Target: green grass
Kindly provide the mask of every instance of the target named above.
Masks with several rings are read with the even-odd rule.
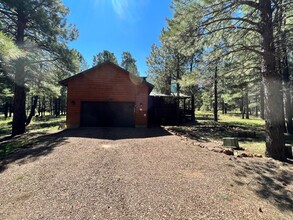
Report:
[[[38,117],[39,118],[34,118],[32,122],[28,127],[28,131],[31,132],[45,132],[55,130],[59,130],[57,129],[61,126],[59,125],[65,124],[65,116],[58,117],[52,116],[46,116],[42,118]]]
[[[211,112],[205,111],[201,111],[197,110],[195,112],[196,116],[198,116],[207,115],[207,114],[212,116],[214,114]]]
[[[234,113],[223,114],[219,114],[219,119],[218,124],[229,126],[241,127],[251,132],[256,132],[256,138],[239,138],[239,146],[254,154],[260,154],[264,156],[265,154],[265,141],[264,128],[265,122],[263,119],[254,117],[255,116],[250,116],[250,119],[242,119],[241,114],[236,112],[232,112]]]
[[[251,116],[251,118],[249,119],[243,119],[239,117],[241,116],[235,116],[231,114],[227,114],[225,115],[220,115],[219,119],[219,123],[222,123],[235,125],[239,125],[251,127],[264,127],[265,123],[265,121],[259,118],[258,118]]]
[[[260,154],[264,156],[265,154],[265,142],[263,141],[259,142],[253,141],[239,141],[239,145],[244,148],[248,151],[254,154]]]
[[[228,127],[233,127],[251,132],[256,132],[256,138],[239,138],[239,145],[252,153],[258,154],[265,155],[265,135],[264,131],[265,121],[259,118],[250,115],[250,119],[242,119],[240,113],[236,112],[230,113],[224,115],[219,113],[219,121],[214,123],[213,118],[213,112],[208,112],[196,111],[196,117],[200,120],[196,120],[202,124],[209,124],[222,125]],[[226,129],[217,133],[211,134],[211,138],[220,139],[228,135],[233,135],[233,131],[226,131],[229,129]],[[293,144],[293,135],[285,134],[286,143]]]
[[[258,118],[254,116],[250,116],[250,119],[243,119],[241,118],[241,114],[236,112],[232,112],[234,113],[223,114],[219,114],[219,118],[218,123],[222,123],[224,124],[231,125],[236,126],[234,125],[244,126],[263,127],[265,124],[264,120],[260,118]],[[212,121],[213,119],[213,114],[212,112],[196,111],[196,117],[200,119],[200,121]]]
[[[262,139],[256,139],[239,141],[240,146],[244,148],[253,153],[260,154],[264,156],[265,154],[265,138],[260,138]],[[286,144],[290,144],[293,145],[293,135],[285,134],[285,140]]]
[[[29,132],[45,132],[53,130],[58,130],[61,124],[65,124],[65,116],[58,117],[52,116],[47,116],[43,117],[34,117],[29,125],[27,126],[26,131]],[[9,118],[5,119],[4,117],[0,117],[0,137],[2,136],[9,135],[11,134],[12,122],[12,118]]]
[[[9,135],[11,133],[12,119],[13,118],[9,118],[5,119],[4,117],[1,117],[0,120],[0,137],[2,136]]]
[[[29,126],[27,126],[26,130],[26,134],[19,136],[11,138],[7,138],[7,140],[0,142],[0,160],[4,158],[7,155],[21,148],[25,148],[37,142],[40,134],[45,134],[49,131],[58,130],[60,126],[65,124],[65,116],[58,117],[52,116],[46,116],[44,117],[34,117],[32,121]],[[11,134],[12,122],[12,118],[5,119],[0,117],[0,138]]]

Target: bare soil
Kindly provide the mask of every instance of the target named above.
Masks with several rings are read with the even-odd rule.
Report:
[[[65,131],[45,136],[37,143],[10,155],[1,163],[0,184],[0,219],[230,219],[287,219],[293,219],[293,173],[292,164],[278,162],[265,158],[238,158],[220,153],[210,151],[207,147],[202,148],[200,140],[193,140],[174,135],[165,130],[157,128],[147,129],[115,128],[86,128]],[[212,142],[204,142],[211,146],[219,144]]]

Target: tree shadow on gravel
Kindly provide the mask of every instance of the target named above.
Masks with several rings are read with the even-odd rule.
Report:
[[[265,162],[261,160],[259,161],[249,161],[239,160],[239,162],[235,172],[237,180],[233,180],[240,186],[248,185],[249,189],[256,193],[257,196],[268,201],[275,206],[281,211],[293,211],[293,172],[288,169],[292,165],[288,163],[284,163],[284,167],[280,168],[274,161],[269,161]],[[249,183],[246,179],[250,179]]]
[[[210,142],[210,139],[218,140],[222,140],[223,137],[235,137],[239,139],[237,140],[242,140],[252,139],[256,142],[260,142],[264,140],[264,135],[262,131],[260,130],[256,130],[252,128],[241,126],[227,125],[223,124],[207,123],[198,123],[195,125],[171,126],[167,129],[179,135],[182,135],[199,142]],[[251,138],[247,137],[242,137],[238,135],[244,134],[248,134],[251,133],[255,134],[255,137]]]
[[[68,129],[54,134],[38,133],[27,133],[23,135],[16,137],[8,136],[0,139],[0,173],[4,171],[10,163],[15,162],[20,165],[36,160],[41,157],[50,154],[54,149],[62,144],[66,143],[66,140],[70,137],[101,139],[114,140],[127,139],[146,138],[166,136],[171,134],[167,131],[161,128],[80,128],[76,129]]]
[[[112,140],[131,139],[148,138],[165,136],[172,135],[171,133],[166,130],[162,128],[143,128],[113,127],[104,127],[106,128],[94,127],[90,128],[84,127],[86,128],[68,129],[62,132],[62,135],[66,137],[79,137],[86,138],[101,139]]]
[[[28,133],[20,136],[1,139],[0,144],[0,173],[4,171],[10,163],[17,162],[18,166],[36,160],[40,157],[45,156],[49,154],[53,151],[55,147],[59,146],[61,143],[65,143],[67,138],[61,134],[63,133],[61,132],[55,134],[33,133]]]

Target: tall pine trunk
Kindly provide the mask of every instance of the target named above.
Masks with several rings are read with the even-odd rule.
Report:
[[[246,116],[246,117],[244,118],[249,119],[249,94],[247,93],[249,93],[248,89],[248,85],[246,85],[245,90],[245,102]]]
[[[216,121],[217,123],[218,119],[218,95],[217,86],[218,80],[217,82],[218,78],[218,74],[217,76],[218,69],[216,65],[215,71],[214,88],[214,121]]]
[[[278,160],[286,160],[285,151],[284,124],[283,106],[282,85],[281,77],[276,68],[276,64],[274,38],[273,30],[272,13],[272,0],[260,0],[259,3],[260,8],[261,24],[262,47],[263,51],[263,69],[264,71],[262,77],[263,77],[264,91],[265,115],[266,141],[266,156],[271,157]]]
[[[223,98],[222,101],[222,114],[225,114],[225,103]]]
[[[8,116],[9,103],[7,102],[5,102],[4,107],[4,116],[6,120]]]
[[[25,131],[26,114],[25,109],[26,94],[25,89],[25,67],[24,62],[21,58],[17,63],[15,74],[15,79],[14,100],[13,108],[14,110],[12,128],[12,136],[23,134]],[[18,11],[17,33],[16,38],[16,45],[21,48],[23,46],[24,40],[25,19],[23,13],[20,11]]]
[[[293,126],[292,122],[293,114],[292,103],[291,99],[290,86],[290,78],[289,67],[287,50],[286,45],[286,33],[284,33],[283,36],[282,46],[283,58],[282,67],[283,77],[284,99],[286,123],[287,132],[290,134],[293,134]]]
[[[180,74],[181,76],[180,71],[180,58],[178,54],[177,55],[177,61],[176,76],[176,83],[177,97],[180,97],[180,87],[179,80],[181,79]]]
[[[31,121],[33,116],[35,116],[35,111],[37,106],[38,100],[38,96],[32,96],[31,101],[31,109],[29,114],[26,120],[26,126],[30,124]]]
[[[245,113],[244,100],[244,95],[242,90],[242,94],[240,106],[241,115],[242,119],[246,118],[244,117]]]
[[[255,116],[258,117],[258,96],[256,93],[255,98],[255,104],[256,102],[255,111]]]
[[[13,106],[14,112],[13,116],[12,131],[12,136],[13,136],[25,133],[25,128],[26,116],[25,107],[26,95],[24,85],[24,65],[22,61],[19,61],[16,68],[15,77],[14,101]]]
[[[260,115],[261,119],[264,119],[264,86],[262,81],[260,88]]]

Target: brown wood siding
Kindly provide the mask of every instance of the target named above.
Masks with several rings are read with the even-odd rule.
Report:
[[[80,119],[81,103],[82,101],[103,102],[135,102],[135,126],[147,126],[148,98],[148,86],[139,79],[133,77],[122,70],[112,65],[105,65],[101,67],[93,70],[83,75],[68,81],[67,112],[67,117],[66,122],[68,127],[80,127]]]

